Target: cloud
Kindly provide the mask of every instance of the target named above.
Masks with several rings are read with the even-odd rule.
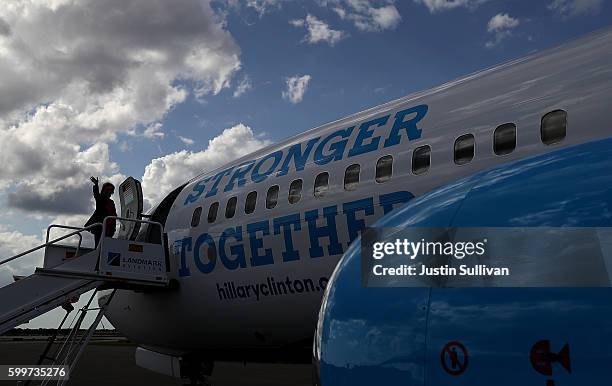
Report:
[[[511,17],[506,13],[499,13],[490,19],[487,26],[487,32],[493,32],[506,29],[510,29],[515,27],[519,25],[519,20],[515,18]]]
[[[321,42],[325,42],[332,46],[333,46],[348,35],[343,31],[331,29],[329,25],[323,21],[310,14],[308,14],[305,19],[299,19],[291,20],[290,24],[296,27],[306,27],[308,32],[307,33],[303,40],[311,44],[315,44]]]
[[[250,79],[248,75],[245,75],[240,81],[236,87],[233,93],[233,97],[236,98],[240,97],[242,95],[251,89],[252,89],[252,84]]]
[[[428,8],[431,13],[446,11],[462,7],[470,9],[474,9],[489,0],[413,0],[417,3],[423,4]]]
[[[582,14],[589,14],[594,15],[600,12],[603,0],[554,0],[548,5],[548,9],[553,11],[563,17],[570,17]]]
[[[185,145],[190,146],[194,144],[196,142],[193,139],[182,136],[179,136],[179,138]]]
[[[305,75],[301,76],[295,75],[297,76],[291,76],[286,79],[287,90],[282,92],[282,97],[287,100],[294,104],[301,102],[306,91],[309,83],[311,79],[311,75]]]
[[[46,155],[46,159],[36,158],[36,150],[28,148],[23,152],[19,147],[5,153],[0,153],[0,162],[11,162],[12,167],[7,167],[0,170],[0,180],[13,180],[20,181],[15,183],[8,194],[7,207],[39,214],[56,214],[60,213],[71,214],[84,214],[90,212],[93,207],[90,176],[100,176],[101,180],[109,180],[117,185],[126,177],[119,172],[119,166],[110,160],[109,149],[107,143],[97,143],[87,148],[75,148],[70,143],[60,146],[60,139],[51,139],[54,143],[55,148]]]
[[[511,30],[515,28],[520,24],[519,20],[510,16],[506,13],[498,13],[489,20],[487,27],[487,31],[494,34],[494,38],[485,44],[487,48],[491,48],[497,45],[506,38],[512,35]]]
[[[27,2],[5,1],[0,9],[0,161],[0,190],[8,191],[8,206],[25,211],[47,213],[83,213],[88,209],[85,197],[90,200],[90,174],[118,182],[123,178],[118,165],[111,160],[108,146],[126,136],[137,135],[149,139],[163,139],[161,122],[169,111],[182,102],[192,93],[199,97],[216,94],[230,86],[232,78],[240,68],[240,49],[225,28],[225,24],[206,1],[176,0],[135,0],[128,3],[111,0],[63,0]],[[126,152],[130,146],[119,146]]]
[[[380,1],[372,0],[325,0],[320,2],[321,5],[330,7],[341,19],[352,21],[357,28],[362,31],[379,31],[395,29],[401,21],[401,15],[391,0],[384,0]]]
[[[157,138],[163,138],[165,134],[161,131],[162,126],[163,126],[160,122],[156,122],[149,125],[144,131],[142,135],[146,138],[152,139]]]
[[[92,195],[91,184],[80,184],[72,188],[69,192],[60,190],[48,192],[43,190],[38,189],[27,184],[22,184],[15,191],[9,193],[7,203],[9,207],[27,211],[48,214],[80,214],[89,212],[92,208]]]
[[[22,234],[23,233],[9,229],[0,226],[0,259],[8,258],[29,249],[39,245],[43,242],[42,238],[38,236]],[[17,259],[9,263],[0,266],[0,286],[4,286],[13,282],[13,275],[28,275],[34,272],[36,266],[42,266],[42,251],[39,251]]]
[[[208,171],[256,150],[271,143],[267,140],[257,138],[250,127],[243,124],[239,124],[225,130],[218,136],[209,141],[207,148],[201,151],[192,151],[184,150],[176,152],[154,159],[146,166],[142,181],[143,190],[146,206],[150,207],[161,200],[170,191],[191,178],[203,172]]]
[[[288,0],[218,0],[214,1],[215,5],[219,6],[225,10],[226,12],[232,9],[235,10],[239,10],[243,7],[250,8],[256,12],[261,19],[265,14],[272,11],[281,9],[282,3]]]
[[[119,148],[121,152],[127,152],[132,150],[132,147],[127,141],[123,140],[125,141],[121,141],[119,145]]]
[[[46,227],[39,236],[25,234],[0,224],[0,259],[5,259],[27,250],[43,244],[46,233]],[[42,249],[14,260],[4,265],[0,266],[0,287],[9,284],[13,282],[13,275],[25,276],[34,273],[35,268],[43,265],[43,251]],[[89,216],[75,215],[60,215],[51,221],[50,223],[81,227]],[[85,231],[82,235],[82,246],[89,247],[93,247],[94,243],[93,235]],[[50,241],[71,231],[55,228],[50,233]],[[75,245],[79,241],[75,235],[59,242],[68,245]]]
[[[246,6],[254,9],[258,13],[260,17],[272,9],[279,9],[283,0],[246,0]]]

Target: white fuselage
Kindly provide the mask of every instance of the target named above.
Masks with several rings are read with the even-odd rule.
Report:
[[[169,353],[189,352],[193,350],[287,345],[312,337],[325,283],[342,255],[361,230],[406,201],[452,181],[498,164],[612,135],[612,128],[606,126],[612,94],[612,30],[607,30],[569,44],[468,76],[433,89],[390,102],[309,131],[275,145],[267,147],[190,181],[174,201],[165,224],[170,249],[171,275],[180,284],[177,291],[146,293],[119,291],[112,302],[107,316],[117,328],[138,344]],[[555,109],[567,112],[567,136],[553,144],[544,144],[541,135],[542,117]],[[516,149],[505,156],[494,153],[494,130],[506,122],[516,124]],[[455,140],[466,133],[475,138],[473,160],[459,166],[455,161]],[[426,145],[430,147],[430,168],[417,175],[412,171],[414,150]],[[350,165],[359,165],[359,183],[345,187],[345,174]],[[315,197],[315,180],[323,172],[328,172],[327,190]],[[266,208],[268,190],[278,185],[277,204],[272,208]],[[289,202],[291,182],[302,179],[300,198],[294,193]],[[392,156],[392,172],[380,164],[377,177],[377,163],[384,156]],[[245,207],[250,192],[257,192],[254,210]],[[235,215],[226,217],[226,207],[236,197]],[[215,221],[208,222],[209,209],[219,204]]]

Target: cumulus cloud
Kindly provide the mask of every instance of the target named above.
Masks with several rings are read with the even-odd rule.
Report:
[[[49,151],[44,160],[42,157],[31,159],[31,153],[21,151],[0,153],[0,162],[9,162],[7,167],[0,170],[0,181],[17,181],[8,193],[7,207],[38,214],[73,214],[90,212],[92,205],[90,176],[99,176],[102,181],[111,180],[116,186],[126,177],[119,172],[119,166],[110,160],[109,149],[107,143],[98,143],[86,148],[75,147],[70,142],[60,145],[61,139],[52,139],[54,149],[43,149]],[[24,161],[28,165],[20,166]]]
[[[8,191],[8,206],[36,213],[85,213],[91,210],[89,175],[96,175],[117,183],[124,177],[109,155],[109,143],[120,140],[122,136],[137,135],[149,139],[163,138],[161,121],[168,112],[192,93],[199,97],[216,94],[230,86],[233,76],[240,68],[240,50],[218,15],[214,13],[207,1],[180,0],[169,2],[165,0],[136,0],[126,3],[114,0],[77,0],[31,1],[9,0],[0,7],[0,163],[0,190]],[[130,146],[121,146],[127,152]]]
[[[401,21],[401,16],[394,4],[394,0],[323,0],[320,4],[330,7],[341,19],[352,21],[357,28],[362,31],[379,31],[395,29]]]
[[[236,98],[240,97],[242,95],[251,89],[252,89],[252,84],[250,79],[246,74],[240,81],[236,87],[233,93],[233,97]]]
[[[600,12],[603,0],[554,0],[548,5],[548,9],[549,9],[560,15],[564,17],[570,17],[582,14],[597,14]]]
[[[250,127],[243,124],[239,124],[225,130],[218,136],[209,141],[207,148],[201,151],[192,151],[184,150],[153,159],[150,164],[146,166],[142,181],[143,190],[146,206],[150,207],[161,200],[169,192],[187,180],[203,172],[208,171],[256,150],[270,143],[268,140],[257,138]]]
[[[282,92],[282,97],[287,100],[294,104],[301,102],[306,91],[309,83],[311,79],[311,75],[305,75],[301,76],[297,75],[286,78],[286,83],[287,89]]]
[[[431,13],[446,11],[462,7],[464,8],[473,9],[477,8],[480,5],[489,0],[413,0],[417,3],[420,3],[424,5],[428,8]]]
[[[486,43],[486,47],[491,48],[499,44],[503,40],[508,37],[512,34],[511,30],[517,27],[521,23],[518,19],[510,16],[506,13],[498,13],[489,20],[487,27],[487,31],[494,34],[494,38]]]
[[[333,46],[348,35],[343,31],[333,29],[325,22],[308,13],[305,19],[299,19],[291,20],[290,24],[296,27],[307,27],[307,34],[303,40],[311,44],[315,44],[321,42],[325,42],[332,46]]]

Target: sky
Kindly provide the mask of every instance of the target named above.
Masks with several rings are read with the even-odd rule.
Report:
[[[612,24],[612,3],[604,0],[317,0],[172,0],[3,0],[0,10],[0,259],[42,243],[47,225],[54,223],[81,226],[93,210],[89,175],[118,184],[129,175],[142,181],[146,207],[154,205],[169,191],[195,175],[267,145],[344,116],[567,41]],[[39,253],[0,268],[0,286],[10,283],[13,274],[30,274],[42,261]]]

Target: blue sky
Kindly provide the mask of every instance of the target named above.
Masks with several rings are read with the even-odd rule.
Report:
[[[269,9],[261,17],[255,9],[247,7],[230,11],[227,18],[227,27],[241,49],[242,69],[236,80],[248,75],[253,87],[238,98],[233,97],[234,88],[229,88],[212,97],[206,97],[203,102],[192,96],[170,112],[164,121],[164,131],[172,133],[160,141],[140,141],[133,143],[134,153],[124,154],[115,146],[114,155],[127,173],[139,176],[150,158],[186,148],[177,135],[191,138],[197,142],[190,149],[200,149],[213,137],[237,123],[244,123],[270,140],[275,141],[372,106],[418,91],[534,51],[551,47],[608,25],[612,22],[612,14],[609,4],[601,4],[598,12],[590,11],[574,15],[563,15],[548,8],[551,2],[511,1],[491,1],[474,8],[463,7],[431,13],[425,5],[410,1],[395,2],[402,19],[396,28],[377,32],[360,31],[349,20],[343,20],[334,12],[313,2],[288,1]],[[307,30],[289,25],[290,20],[304,18],[308,13],[329,24],[331,28],[351,34],[332,46],[325,42],[313,44],[303,41]],[[498,12],[519,20],[519,25],[509,30],[512,34],[493,47],[487,48],[486,43],[494,39],[495,34],[487,31],[487,24]],[[287,76],[310,74],[311,78],[301,103],[292,104],[281,97]]]
[[[0,164],[0,258],[41,243],[42,232],[50,222],[82,226],[92,209],[90,174],[118,183],[130,175],[142,180],[147,205],[152,205],[173,188],[201,171],[214,168],[259,147],[362,110],[538,50],[546,49],[612,24],[612,6],[603,0],[329,0],[307,1],[277,0],[136,0],[126,3],[109,0],[42,0],[35,2],[7,0],[0,10]],[[0,285],[11,281],[11,274],[29,274],[42,258],[39,254],[0,271]]]

